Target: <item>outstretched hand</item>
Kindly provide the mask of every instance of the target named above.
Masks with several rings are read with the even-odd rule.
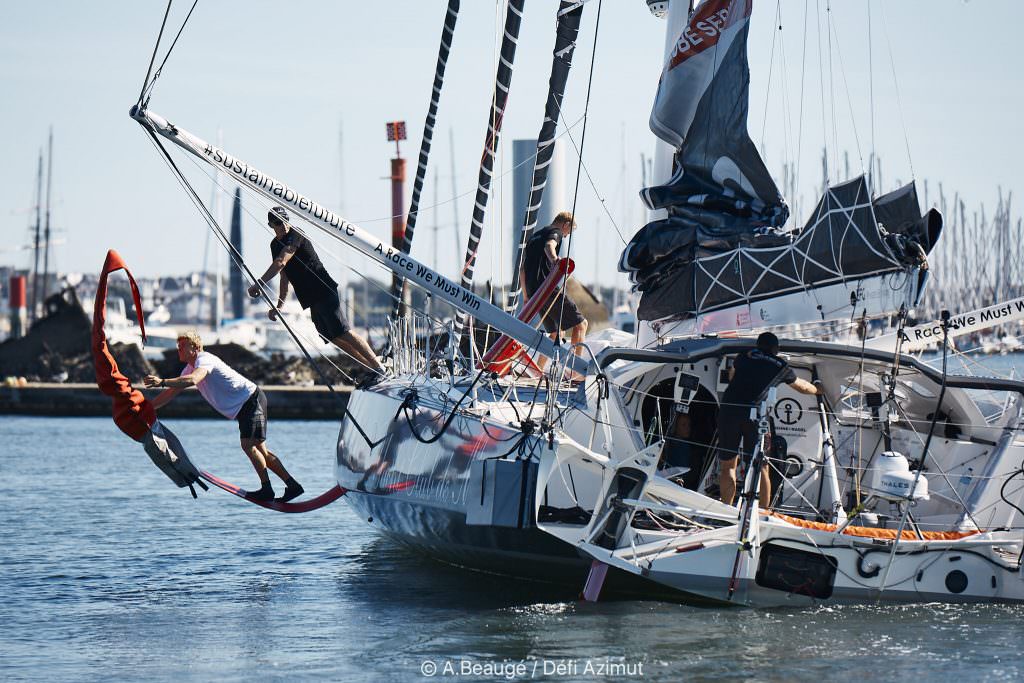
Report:
[[[148,388],[158,387],[163,380],[159,376],[153,375],[146,375],[143,379],[143,384]]]

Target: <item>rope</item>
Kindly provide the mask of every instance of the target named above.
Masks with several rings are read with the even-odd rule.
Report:
[[[413,407],[417,394],[413,388],[404,392],[405,400],[399,409],[405,415],[410,431],[417,440],[425,444],[432,444],[442,437],[450,426],[456,415],[460,414],[459,410],[463,402],[470,394],[486,370],[482,368],[455,405],[440,429],[432,437],[426,438],[421,436],[417,431],[408,410]]]

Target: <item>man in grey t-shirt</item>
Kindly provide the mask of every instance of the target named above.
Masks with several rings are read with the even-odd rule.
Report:
[[[278,458],[266,447],[267,421],[267,401],[265,393],[254,383],[244,377],[215,355],[203,350],[203,343],[197,332],[190,330],[179,335],[177,342],[179,360],[186,364],[179,377],[167,379],[148,374],[143,380],[147,387],[162,387],[166,389],[153,400],[153,408],[159,409],[187,387],[195,386],[211,406],[225,417],[238,422],[241,448],[249,458],[261,481],[261,488],[249,494],[250,499],[261,501],[274,500],[274,492],[267,472],[268,468],[280,477],[287,487],[280,502],[286,502],[302,494],[304,489],[291,477]]]

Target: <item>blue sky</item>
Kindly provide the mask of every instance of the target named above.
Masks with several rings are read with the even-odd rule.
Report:
[[[751,71],[750,133],[779,182],[783,162],[799,162],[802,204],[813,204],[821,175],[821,145],[847,152],[854,172],[874,147],[882,158],[885,189],[910,178],[927,179],[933,203],[939,181],[964,195],[969,207],[984,202],[993,209],[997,190],[1024,192],[1018,119],[1024,109],[1017,33],[1024,17],[1024,4],[1010,0],[833,0],[831,11],[826,0],[756,1],[750,44]],[[202,0],[165,69],[149,107],[179,125],[223,147],[381,237],[390,230],[388,164],[394,147],[385,141],[384,121],[405,119],[410,133],[404,156],[415,157],[428,100],[445,0],[406,0],[349,2]],[[53,223],[64,243],[55,247],[54,260],[61,271],[96,271],[107,248],[117,248],[140,276],[201,269],[208,230],[127,111],[136,99],[165,3],[44,1],[6,4],[0,31],[0,73],[5,97],[0,109],[5,141],[0,177],[0,263],[29,264],[28,240],[37,158],[52,124],[55,138]],[[661,66],[664,23],[650,16],[642,0],[604,0],[584,154],[593,183],[581,180],[576,209],[582,228],[574,249],[582,281],[611,283],[622,242],[611,220],[627,240],[643,224],[644,216],[635,192],[640,188],[640,156],[655,149],[646,122]],[[431,160],[439,169],[440,270],[454,273],[456,256],[450,163],[455,156],[458,220],[465,239],[484,134],[501,8],[493,1],[463,0]],[[503,169],[510,167],[512,138],[536,136],[546,91],[556,0],[528,0],[503,136]],[[482,280],[507,260],[511,183],[495,190],[477,274]],[[588,4],[563,120],[576,123],[583,113],[598,2]],[[266,227],[246,218],[246,258],[261,267],[268,258]],[[382,277],[384,273],[338,246],[328,267],[344,278],[348,268]],[[431,261],[433,212],[424,208],[413,255]],[[184,162],[201,195],[212,196],[212,183],[189,161]],[[175,31],[191,2],[177,1],[170,22]],[[425,189],[423,207],[433,205],[433,167]],[[840,180],[846,170],[841,152],[832,177]],[[576,156],[569,154],[570,177],[575,175]],[[571,130],[578,145],[582,126]]]

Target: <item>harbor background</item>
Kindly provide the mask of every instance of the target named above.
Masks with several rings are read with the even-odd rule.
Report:
[[[584,674],[585,663],[642,664],[644,680],[753,680],[817,681],[852,675],[865,680],[1020,680],[1024,673],[1018,645],[1024,637],[1024,605],[952,605],[862,606],[780,610],[714,609],[650,601],[614,600],[585,605],[575,599],[580,587],[528,582],[472,572],[432,561],[381,536],[343,502],[305,515],[277,515],[217,491],[201,492],[198,501],[173,486],[107,418],[0,416],[0,546],[0,623],[0,674],[6,680],[270,680],[423,681],[423,664],[576,663],[575,675],[538,675],[534,680],[599,680]],[[269,442],[310,493],[332,486],[337,422],[271,420]],[[238,447],[234,425],[224,420],[169,420],[197,463],[242,486],[255,484],[255,476]],[[996,372],[1024,369],[1024,356],[1014,355],[977,359]]]

